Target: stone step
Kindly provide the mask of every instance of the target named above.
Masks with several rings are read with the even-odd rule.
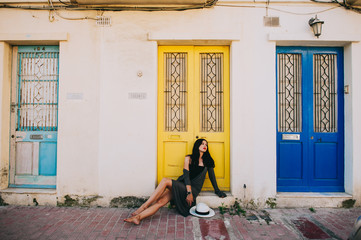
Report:
[[[224,198],[220,198],[213,192],[202,192],[198,195],[197,199],[197,203],[202,202],[206,204],[210,207],[213,208],[217,208],[223,204],[225,206],[229,206],[234,204],[235,200],[234,196],[229,192],[225,192],[227,195],[228,196]]]
[[[336,192],[314,193],[296,192],[292,193],[285,192],[281,193],[277,193],[276,198],[277,208],[285,208],[290,207],[294,208],[301,207],[324,207],[331,208],[342,207],[344,202],[348,200],[352,200],[352,195],[345,193]]]
[[[5,203],[13,205],[18,205],[35,206],[39,205],[52,206],[56,206],[57,204],[57,197],[56,190],[54,189],[39,189],[19,188],[6,188],[8,189],[1,190],[0,193]]]

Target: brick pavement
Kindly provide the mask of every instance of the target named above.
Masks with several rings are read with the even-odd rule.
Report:
[[[177,214],[174,209],[163,208],[151,218],[143,220],[139,227],[123,221],[133,210],[121,208],[107,208],[49,207],[39,206],[35,207],[17,206],[5,206],[0,208],[0,239],[4,240],[11,239],[142,239],[203,239],[207,240],[216,239],[232,240],[237,239],[253,240],[262,239],[282,240],[297,239],[346,239],[352,228],[353,223],[357,216],[361,215],[361,208],[346,209],[336,208],[318,208],[314,213],[307,209],[300,208],[296,209],[285,209],[247,210],[247,216],[232,216],[228,214],[221,215],[217,209],[215,217],[202,219],[190,216],[185,218]]]

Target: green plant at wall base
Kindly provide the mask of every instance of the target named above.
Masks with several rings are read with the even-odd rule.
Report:
[[[97,195],[93,196],[78,196],[76,195],[72,197],[68,195],[65,195],[64,198],[65,199],[64,202],[57,202],[57,206],[62,207],[72,207],[76,206],[81,207],[91,207],[91,204],[99,198],[101,198],[102,197]]]
[[[97,200],[97,199],[102,197],[99,196],[92,196],[88,197],[83,197],[82,200],[82,205],[85,206],[90,206],[92,203],[93,202]]]
[[[224,215],[225,213],[229,213],[231,215],[237,215],[239,216],[240,214],[244,216],[246,216],[246,211],[242,209],[242,208],[238,199],[236,197],[234,204],[229,207],[228,207],[222,203],[221,206],[218,207],[221,214]]]
[[[349,199],[342,202],[342,207],[345,208],[352,208],[354,205],[356,201],[355,199]]]
[[[235,204],[231,205],[230,210],[230,214],[233,215],[238,215],[243,214],[241,215],[246,216],[246,211],[242,209],[242,206],[241,208],[240,203],[238,199],[236,198],[234,203]]]
[[[142,204],[146,202],[147,198],[130,196],[124,196],[126,197],[121,197],[113,198],[110,203],[110,207],[116,207],[123,208],[121,207],[130,208],[137,208],[141,206]]]
[[[266,200],[266,204],[273,209],[274,208],[277,206],[276,200],[278,199],[275,198],[269,198]]]
[[[220,214],[224,215],[226,213],[227,209],[227,207],[223,204],[225,203],[221,203],[221,207],[220,205],[218,208],[220,212]]]
[[[256,210],[254,209],[258,209],[260,205],[259,201],[257,202],[253,199],[252,199],[247,202],[246,203],[246,208]]]
[[[66,195],[64,196],[65,200],[63,204],[59,203],[58,202],[58,206],[64,206],[69,207],[74,206],[78,206],[79,204],[78,200],[72,198],[68,195]]]
[[[0,194],[0,206],[5,206],[10,205],[4,201],[1,196]]]
[[[312,207],[310,207],[309,210],[314,213],[317,211]]]

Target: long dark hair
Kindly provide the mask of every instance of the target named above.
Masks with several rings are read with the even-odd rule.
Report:
[[[190,156],[192,160],[191,164],[194,165],[198,166],[199,164],[199,156],[200,158],[199,148],[203,141],[206,141],[208,144],[207,140],[203,139],[197,139],[194,144],[192,151],[192,155],[190,155]],[[215,166],[215,165],[214,161],[209,152],[209,149],[207,145],[207,149],[206,151],[203,155],[202,157],[204,165],[205,166],[214,168]]]

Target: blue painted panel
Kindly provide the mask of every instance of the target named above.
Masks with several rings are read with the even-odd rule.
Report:
[[[343,185],[337,186],[326,186],[323,184],[319,186],[309,186],[307,190],[307,191],[312,192],[344,192],[345,190],[344,191],[344,187]]]
[[[50,189],[55,189],[56,187],[56,185],[45,185],[29,184],[23,184],[19,185],[13,184],[9,184],[9,187],[14,188],[33,188]]]
[[[41,144],[40,142],[39,157],[39,175],[48,176],[56,176],[56,165],[57,147],[57,143],[55,142],[42,142]]]
[[[338,170],[337,160],[338,156],[337,155],[337,147],[338,147],[336,143],[315,143],[314,148],[315,153],[314,160],[314,178],[317,179],[337,179],[337,168]]]
[[[56,142],[57,140],[57,131],[26,131],[26,134],[23,139],[16,141],[31,142]]]
[[[48,45],[50,46],[40,46],[32,45],[34,46],[29,45],[27,46],[18,46],[18,51],[21,52],[54,52],[58,52],[59,50],[59,46],[55,45],[55,46]]]
[[[304,185],[291,185],[293,184],[282,185],[282,183],[278,182],[277,188],[277,192],[308,192],[309,190],[309,188]]]
[[[291,142],[281,142],[279,148],[279,178],[284,179],[301,179],[302,177],[302,168],[303,170],[302,163],[302,143],[298,142],[293,143]]]

